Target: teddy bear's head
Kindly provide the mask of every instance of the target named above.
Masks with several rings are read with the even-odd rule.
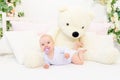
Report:
[[[60,12],[58,20],[58,25],[62,32],[66,35],[72,38],[77,39],[81,37],[86,31],[87,30],[89,25],[91,22],[93,18],[93,17],[90,11],[85,10],[80,8],[76,8],[70,9],[64,8],[60,10]]]

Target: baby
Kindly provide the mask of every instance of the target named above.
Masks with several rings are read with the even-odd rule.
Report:
[[[48,69],[50,65],[62,65],[71,63],[78,64],[83,64],[84,59],[83,54],[86,50],[82,49],[84,50],[79,50],[78,52],[75,50],[71,50],[67,48],[64,48],[63,46],[63,48],[55,46],[55,44],[53,38],[49,35],[45,34],[41,36],[39,41],[40,43],[40,47],[41,49],[44,53],[44,57],[45,63],[43,67],[47,69]]]

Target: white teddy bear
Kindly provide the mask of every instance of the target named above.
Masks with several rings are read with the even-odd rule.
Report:
[[[58,23],[58,29],[51,32],[49,33],[53,36],[55,40],[56,45],[59,46],[67,46],[65,47],[73,48],[74,42],[79,41],[83,43],[84,45],[83,47],[87,49],[86,53],[85,54],[85,59],[88,60],[95,61],[101,63],[111,64],[115,63],[119,54],[119,52],[116,48],[115,46],[114,48],[113,40],[110,36],[106,35],[98,35],[94,33],[88,32],[87,31],[87,30],[89,26],[92,21],[93,17],[91,13],[89,12],[91,11],[82,10],[84,9],[78,8],[71,9],[63,8],[65,9],[61,9],[59,14]]]

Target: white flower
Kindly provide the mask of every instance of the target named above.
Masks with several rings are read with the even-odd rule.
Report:
[[[115,6],[116,7],[120,8],[120,0],[119,0],[114,4]]]
[[[115,22],[115,25],[118,31],[120,28],[119,21],[117,19]]]
[[[115,11],[113,15],[114,16],[114,20],[118,20],[118,15]]]
[[[112,0],[107,0],[107,4],[111,4]]]
[[[112,10],[111,5],[112,4],[107,4],[107,12],[110,13],[111,13]]]
[[[113,25],[113,24],[109,27],[113,29],[116,27]]]
[[[118,15],[115,11],[114,15],[114,19],[115,25],[118,29],[119,27],[119,23],[118,19]]]
[[[115,24],[119,29],[119,21],[117,20]]]
[[[116,35],[112,33],[109,35],[114,39],[112,40],[116,40]]]

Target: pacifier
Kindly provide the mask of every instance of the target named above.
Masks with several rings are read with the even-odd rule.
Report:
[[[49,52],[49,47],[46,47],[44,50],[47,55]]]

